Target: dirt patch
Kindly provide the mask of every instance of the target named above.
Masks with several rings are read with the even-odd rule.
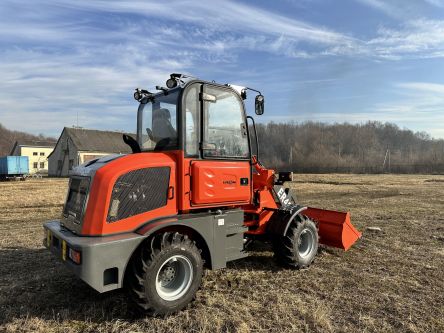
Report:
[[[348,252],[322,246],[314,263],[309,269],[298,271],[283,269],[274,262],[270,246],[258,243],[252,244],[250,257],[230,263],[226,269],[205,272],[202,287],[195,300],[186,310],[167,318],[139,318],[128,308],[126,294],[120,290],[100,295],[73,275],[42,246],[42,222],[60,217],[68,180],[29,180],[12,184],[0,183],[0,332],[7,332],[292,332],[444,332],[444,284],[441,273],[444,262],[444,246],[441,240],[432,236],[443,237],[442,208],[444,204],[441,186],[430,186],[430,176],[356,175],[298,175],[298,182],[292,185],[300,202],[309,206],[351,211],[352,223],[365,234]],[[380,226],[381,232],[366,232],[367,226]]]

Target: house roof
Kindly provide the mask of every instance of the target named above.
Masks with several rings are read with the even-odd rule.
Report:
[[[78,151],[89,151],[113,153],[131,153],[131,148],[126,144],[124,142],[122,137],[124,133],[119,132],[95,130],[79,128],[71,128],[65,127],[63,131],[66,131],[67,136],[71,138],[72,142]],[[134,134],[128,134],[134,137]]]
[[[20,140],[15,142],[11,150],[11,154],[13,153],[17,146],[18,147],[24,147],[22,146],[29,147],[52,148],[56,146],[56,141],[40,140],[28,140],[24,139],[26,140]]]
[[[56,143],[55,141],[37,140],[19,140],[21,141],[16,141],[16,145],[21,146],[25,146],[44,147],[54,147]]]

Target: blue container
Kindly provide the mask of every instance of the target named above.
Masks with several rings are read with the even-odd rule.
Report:
[[[29,162],[27,156],[5,156],[0,158],[0,175],[5,176],[25,175],[29,173]]]

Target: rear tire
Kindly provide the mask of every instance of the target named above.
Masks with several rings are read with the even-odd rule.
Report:
[[[130,295],[138,310],[144,314],[153,316],[171,314],[184,308],[193,300],[202,280],[203,262],[199,251],[194,242],[185,235],[175,232],[168,232],[156,235],[150,239],[135,254],[131,261],[130,271],[128,277],[128,286]]]
[[[273,248],[276,260],[283,266],[300,269],[309,267],[314,260],[317,253],[319,243],[318,236],[318,231],[315,223],[303,215],[298,214],[289,227],[285,236],[278,236],[273,239]]]

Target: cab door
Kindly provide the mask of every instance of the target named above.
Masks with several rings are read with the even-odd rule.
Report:
[[[251,179],[250,152],[243,103],[238,94],[229,88],[210,85],[202,85],[199,93],[200,113],[199,158],[191,161],[191,205],[200,206],[249,203],[251,198]]]

